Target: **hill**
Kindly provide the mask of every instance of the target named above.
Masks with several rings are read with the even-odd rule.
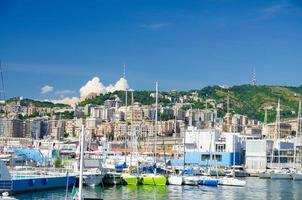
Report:
[[[190,96],[193,92],[197,92],[199,100],[188,99],[187,101],[191,103],[193,108],[205,109],[205,99],[212,99],[216,105],[224,105],[218,109],[218,114],[221,118],[226,112],[227,97],[229,94],[230,104],[230,108],[232,112],[245,115],[252,119],[256,119],[263,122],[264,116],[264,109],[268,107],[268,122],[274,121],[276,113],[275,109],[279,98],[281,101],[281,118],[292,118],[297,116],[298,106],[298,101],[302,94],[302,86],[298,87],[280,86],[272,86],[262,85],[258,86],[246,85],[239,85],[228,88],[224,88],[219,86],[210,86],[195,90],[185,91],[160,92],[160,94],[167,98],[162,98],[159,102],[166,106],[170,106],[174,102],[185,96]],[[94,104],[103,105],[106,99],[114,99],[118,96],[123,103],[124,101],[126,92],[118,91],[111,93],[98,95],[94,98],[85,100],[80,103],[83,106],[87,104]],[[140,102],[147,105],[153,104],[155,100],[151,95],[155,91],[147,90],[142,91],[134,91],[134,99],[136,102]],[[129,92],[128,98],[128,102],[130,102],[131,96]],[[208,108],[211,108],[210,104]]]

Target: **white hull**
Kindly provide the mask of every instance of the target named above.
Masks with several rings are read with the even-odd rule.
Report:
[[[302,180],[302,173],[295,173],[292,175],[293,179],[294,180]]]
[[[271,174],[271,179],[292,179],[292,174],[288,173],[280,173],[276,172]]]
[[[89,186],[94,187],[101,184],[103,177],[103,175],[99,174],[85,174],[85,172],[83,176],[84,182],[85,184]]]
[[[226,177],[219,179],[219,183],[220,185],[233,186],[241,186],[241,187],[246,185],[246,181],[237,179],[235,178],[231,178]]]
[[[182,185],[183,180],[182,176],[179,176],[173,175],[169,177],[168,180],[169,184],[172,185]]]
[[[271,173],[265,172],[261,173],[259,173],[259,178],[264,179],[270,179],[271,177]]]
[[[184,185],[198,185],[198,181],[202,178],[195,176],[185,176],[184,175],[183,180]]]

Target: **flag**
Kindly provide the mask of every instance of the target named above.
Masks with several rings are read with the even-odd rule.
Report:
[[[78,194],[78,192],[76,188],[75,187],[74,185],[71,193],[72,197],[73,200],[78,200],[79,199]]]

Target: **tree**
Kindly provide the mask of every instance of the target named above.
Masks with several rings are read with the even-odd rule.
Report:
[[[58,152],[55,159],[55,168],[60,168],[62,164],[62,160]]]

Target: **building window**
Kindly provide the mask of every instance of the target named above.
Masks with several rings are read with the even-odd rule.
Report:
[[[216,144],[216,152],[225,152],[226,148],[226,144]]]
[[[204,154],[204,156],[203,154],[201,158],[203,162],[204,161],[210,160],[210,155],[208,154]]]
[[[201,160],[203,161],[214,160],[212,161],[218,160],[216,161],[221,162],[222,160],[222,155],[214,154],[212,154],[212,159],[210,159],[210,155],[208,154],[204,154],[201,156]]]

